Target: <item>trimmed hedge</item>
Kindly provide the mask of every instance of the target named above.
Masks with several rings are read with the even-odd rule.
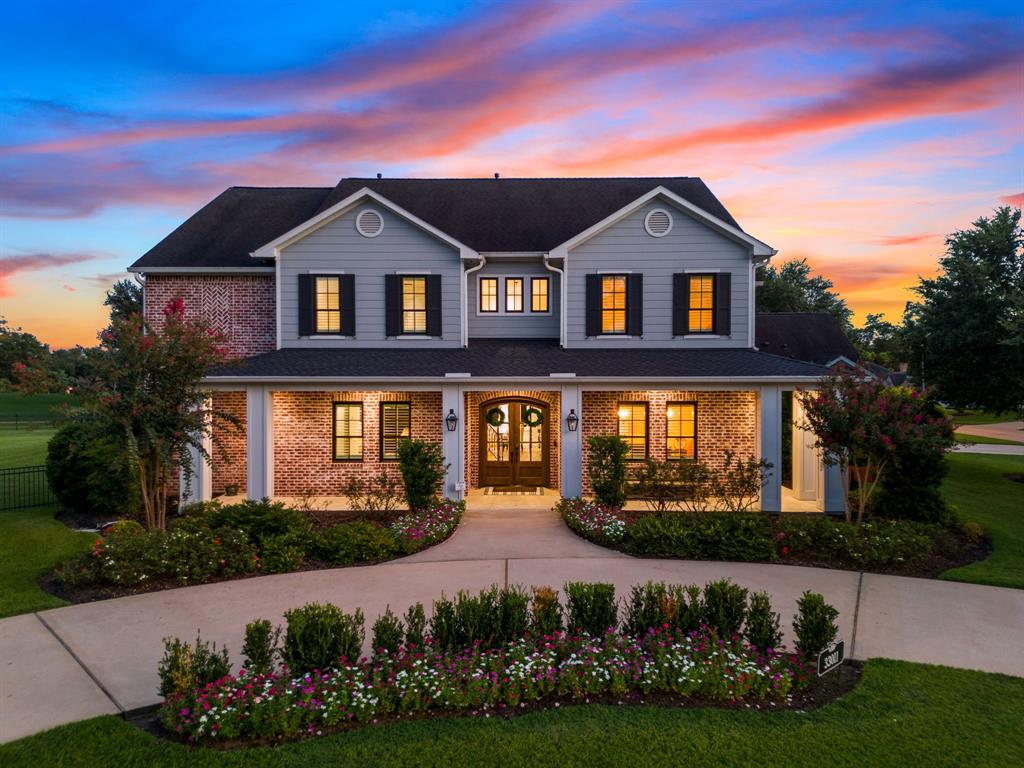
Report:
[[[758,561],[775,559],[775,546],[772,539],[771,520],[767,515],[740,513],[711,513],[707,514],[675,514],[660,516],[645,516],[636,521],[627,531],[627,549],[634,554],[700,560]]]

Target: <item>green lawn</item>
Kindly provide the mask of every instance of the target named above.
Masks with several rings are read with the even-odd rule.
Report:
[[[436,719],[360,730],[278,747],[224,752],[165,743],[111,715],[66,726],[0,747],[0,763],[7,768],[46,766],[190,767],[363,765],[370,766],[612,766],[850,766],[1007,766],[1024,764],[1024,679],[893,661],[869,661],[861,685],[841,700],[808,713],[673,709],[668,707],[575,706],[508,719]]]
[[[50,427],[38,427],[40,428],[14,430],[0,427],[0,469],[38,465],[45,464],[47,444],[57,429]]]
[[[1016,420],[1018,418],[1015,413],[1009,412],[998,414],[994,414],[990,412],[978,411],[962,411],[948,410],[947,415],[952,417],[957,426],[970,425],[983,425]]]
[[[1024,456],[1010,456],[957,453],[949,456],[950,470],[942,489],[948,501],[959,509],[960,517],[966,521],[975,521],[981,524],[993,539],[994,550],[991,556],[983,561],[945,572],[940,578],[952,580],[1019,588],[1024,588],[1024,484],[1007,480],[1004,475],[1010,473],[1024,473]]]
[[[0,617],[24,613],[64,605],[64,601],[42,592],[37,585],[37,579],[58,564],[79,552],[88,550],[95,537],[91,534],[74,532],[53,518],[54,507],[44,507],[0,512]]]

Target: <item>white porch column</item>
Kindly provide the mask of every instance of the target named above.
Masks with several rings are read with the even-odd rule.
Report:
[[[188,478],[185,472],[180,472],[180,483],[179,496],[181,505],[207,501],[212,500],[212,467],[197,448],[189,447],[189,453],[191,460],[192,470]],[[200,440],[207,455],[212,455],[212,435],[207,429]],[[212,406],[212,398],[207,394],[202,407],[208,411]],[[209,427],[209,418],[206,425]]]
[[[578,496],[582,493],[582,399],[579,385],[561,387],[560,419],[561,467],[560,488],[561,495],[566,498]],[[573,410],[579,420],[576,431],[569,431],[567,424],[567,417]]]
[[[821,480],[823,487],[822,501],[819,502],[819,509],[828,514],[845,514],[846,506],[846,484],[842,469],[837,465],[828,466],[820,463]]]
[[[819,499],[819,482],[820,456],[815,447],[815,435],[809,430],[803,429],[798,426],[804,423],[804,414],[799,394],[794,391],[792,411],[792,461],[793,475],[792,488],[795,498],[802,500],[812,500]]]
[[[781,460],[782,456],[781,437],[781,391],[779,386],[762,386],[759,395],[759,423],[761,456],[773,465],[767,476],[767,481],[761,492],[761,511],[776,513],[781,511]]]
[[[464,400],[462,388],[459,384],[443,384],[442,389],[442,445],[445,461],[448,465],[443,492],[447,498],[457,500],[464,497],[466,488],[465,477],[465,458],[464,453],[466,416],[464,412]],[[449,431],[446,422],[448,415],[453,412],[457,419],[456,431]]]
[[[246,387],[247,403],[247,476],[246,497],[252,499],[274,496],[273,422],[273,392],[260,384]]]

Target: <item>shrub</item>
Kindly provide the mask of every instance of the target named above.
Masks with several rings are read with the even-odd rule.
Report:
[[[99,579],[115,585],[132,586],[169,576],[169,568],[165,556],[167,535],[160,531],[148,531],[142,535],[119,537],[109,537],[96,541],[90,554],[96,565],[96,572]]]
[[[442,448],[439,444],[422,440],[407,440],[400,440],[398,447],[399,466],[403,480],[406,500],[411,511],[426,510],[436,498],[440,486],[444,479],[447,467],[445,463]]]
[[[407,648],[422,648],[425,644],[425,631],[426,625],[425,612],[422,603],[417,603],[408,608],[404,616],[405,632],[405,644]]]
[[[444,499],[433,502],[428,508],[401,516],[389,526],[398,541],[402,551],[406,553],[411,553],[440,542],[450,536],[460,522],[465,509],[465,500],[455,501]]]
[[[433,610],[429,625],[429,632],[432,643],[438,648],[448,650],[458,648],[460,637],[456,613],[455,603],[443,595],[433,602]]]
[[[281,503],[264,500],[246,500],[239,503],[223,506],[218,504],[194,505],[186,508],[185,513],[189,516],[202,518],[212,530],[221,530],[227,528],[244,531],[255,545],[262,546],[266,539],[277,536],[290,535],[298,538],[311,536],[312,524],[309,518],[299,510],[286,507]]]
[[[269,620],[263,619],[258,619],[246,625],[242,651],[244,664],[244,668],[250,673],[262,675],[267,675],[273,672],[278,651],[278,644],[281,632],[280,627],[274,628]]]
[[[686,513],[677,515],[642,517],[628,529],[627,549],[634,554],[701,560],[731,560],[745,562],[775,559],[775,548],[771,534],[771,519],[763,514],[739,513],[730,514],[716,513],[700,514]]]
[[[961,527],[961,531],[966,539],[974,546],[978,546],[983,543],[985,534],[981,525],[976,522],[971,521],[964,523]]]
[[[214,532],[203,526],[192,524],[175,526],[166,539],[166,558],[173,575],[179,583],[186,584],[203,582],[219,576],[236,576],[254,572],[258,563],[256,548],[243,531],[225,528]]]
[[[389,529],[379,527],[371,523],[361,521],[337,525],[323,532],[318,538],[315,547],[320,557],[331,564],[344,566],[352,564],[383,561],[394,557],[400,550],[393,534]]]
[[[716,630],[721,637],[731,637],[739,633],[746,617],[747,590],[728,579],[724,579],[707,583],[704,588],[703,597],[703,618],[706,625]]]
[[[805,591],[797,603],[798,613],[793,622],[796,650],[805,660],[811,661],[824,649],[832,644],[837,636],[838,630],[835,620],[838,616],[838,611],[824,600],[822,594]]]
[[[285,613],[286,629],[281,655],[291,674],[303,675],[315,670],[323,671],[334,667],[343,659],[350,662],[358,661],[365,636],[363,614],[358,608],[354,614],[347,614],[333,604],[310,603]]]
[[[612,508],[621,508],[626,500],[627,462],[629,447],[623,439],[616,435],[597,435],[587,438],[588,448],[587,471],[594,494],[598,502]]]
[[[629,495],[644,501],[650,510],[662,514],[678,506],[682,493],[676,477],[676,467],[680,462],[658,462],[648,459],[631,473],[631,482],[629,488]]]
[[[381,473],[364,482],[361,478],[354,477],[349,480],[344,489],[344,494],[348,499],[351,509],[360,512],[388,512],[398,509],[403,500],[402,483],[398,478],[386,472]]]
[[[120,520],[113,523],[107,531],[105,535],[111,539],[120,539],[146,535],[146,529],[139,523],[133,520]]]
[[[721,470],[711,475],[710,493],[729,512],[747,512],[756,504],[773,465],[764,459],[757,459],[751,456],[745,459],[738,459],[733,451],[726,449],[724,462]]]
[[[230,674],[230,663],[227,647],[218,651],[216,645],[204,642],[198,634],[194,646],[177,638],[164,638],[164,655],[157,666],[160,682],[159,693],[166,698],[174,694],[187,692],[224,678]]]
[[[749,644],[762,651],[779,648],[782,641],[782,635],[780,629],[780,617],[778,613],[773,612],[769,594],[765,591],[751,593],[747,615],[744,636]]]
[[[468,647],[477,642],[487,648],[495,645],[498,631],[497,616],[498,591],[495,586],[474,596],[465,591],[459,591],[456,596],[455,603],[456,626],[455,647]]]
[[[533,588],[531,607],[531,628],[536,635],[541,637],[553,635],[563,630],[563,622],[561,605],[558,600],[558,591],[546,586]]]
[[[521,588],[517,586],[510,586],[499,590],[497,594],[497,625],[495,641],[497,645],[503,645],[519,639],[527,634],[530,624],[530,596]]]
[[[260,558],[260,566],[263,573],[272,574],[293,572],[301,568],[305,560],[306,550],[304,537],[297,537],[292,534],[275,535],[267,537],[263,540]]]
[[[57,498],[65,507],[99,520],[139,514],[141,499],[121,440],[109,427],[93,421],[78,420],[70,422],[58,429],[47,445],[46,469],[49,482]]]
[[[402,645],[404,633],[401,621],[394,615],[388,605],[384,614],[379,616],[372,626],[372,645],[374,657],[378,659],[387,658],[396,653]]]
[[[637,637],[642,637],[650,629],[655,629],[674,624],[679,603],[670,598],[665,583],[649,581],[645,584],[633,586],[627,603],[623,627],[624,631]]]
[[[569,630],[573,632],[584,632],[593,637],[600,637],[610,628],[616,627],[618,623],[614,584],[606,583],[570,582],[564,586],[568,604],[567,609]]]
[[[621,517],[602,505],[591,501],[586,501],[578,498],[562,499],[557,503],[555,508],[570,529],[587,539],[600,543],[616,543],[621,541],[626,533],[626,523]]]
[[[890,568],[911,565],[929,557],[935,549],[937,538],[941,532],[935,527],[907,521],[889,520],[876,520],[864,523],[859,527],[843,521],[811,516],[784,516],[777,521],[775,538],[779,553],[783,557],[799,556],[806,559],[834,564],[848,564],[855,567],[881,567]]]

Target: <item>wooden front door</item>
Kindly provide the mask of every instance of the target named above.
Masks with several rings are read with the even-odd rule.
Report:
[[[480,409],[480,486],[510,486],[539,487],[548,485],[548,418],[549,414],[548,405],[539,402],[512,399],[485,403]]]

